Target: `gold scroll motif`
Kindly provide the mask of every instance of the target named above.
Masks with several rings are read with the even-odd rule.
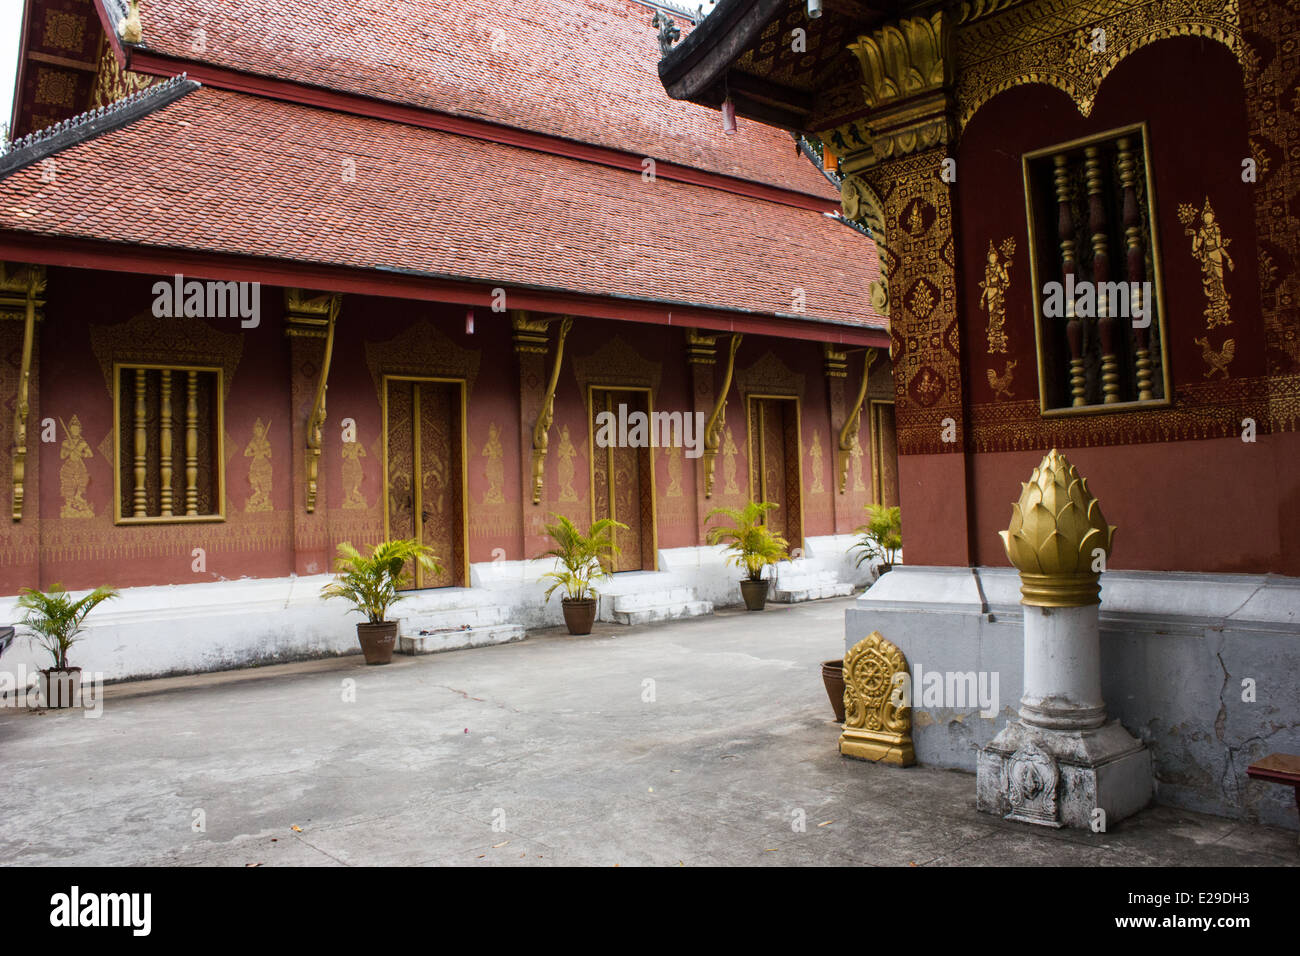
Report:
[[[87,498],[87,493],[90,477],[86,461],[93,458],[94,453],[82,433],[82,425],[75,413],[68,423],[62,424],[65,436],[60,448],[60,491],[63,501],[60,511],[61,518],[94,518],[94,510]]]
[[[575,459],[577,450],[571,439],[569,427],[566,425],[561,428],[559,443],[557,447],[557,470],[560,488],[558,501],[566,503],[572,503],[580,501],[573,485],[575,474]]]
[[[22,288],[21,314],[24,325],[17,394],[14,413],[11,479],[12,485],[11,513],[13,521],[21,521],[24,512],[28,422],[30,415],[30,386],[36,324],[45,303],[37,297],[47,288],[44,267],[28,266],[25,271],[11,275],[7,267],[0,262],[0,319],[16,317],[15,292]]]
[[[533,484],[532,501],[534,505],[540,505],[543,486],[545,461],[549,443],[549,430],[554,418],[554,399],[563,357],[565,339],[574,322],[571,317],[565,316],[561,321],[560,329],[557,341],[555,360],[536,424],[533,431],[532,456],[532,480]]]
[[[1005,329],[1007,292],[1010,286],[1009,272],[1013,264],[1012,257],[1015,250],[1015,237],[1007,237],[996,250],[991,239],[989,243],[983,279],[979,284],[981,291],[979,307],[988,314],[987,338],[988,344],[987,348],[988,354],[1000,353],[1007,354],[1008,340]]]
[[[868,348],[865,352],[863,371],[859,391],[852,407],[840,432],[838,440],[839,462],[839,475],[838,488],[840,495],[845,493],[849,471],[850,459],[856,455],[856,472],[855,490],[865,490],[861,475],[861,451],[859,437],[861,422],[861,413],[867,392],[871,368],[876,357],[876,349]]]
[[[355,438],[351,441],[344,441],[341,445],[341,475],[344,494],[342,509],[364,511],[369,507],[361,488],[364,476],[364,469],[360,459],[367,456],[361,442]]]
[[[735,357],[743,335],[736,333],[731,336],[727,364],[718,397],[705,427],[703,458],[705,497],[712,497],[717,454],[722,443],[726,402],[734,374]],[[730,470],[725,493],[735,493],[734,464],[735,445],[728,428],[726,434],[726,445],[731,446],[731,458],[726,457],[728,453],[725,446],[722,447],[725,468]]]
[[[1022,604],[1046,607],[1074,607],[1099,603],[1099,576],[1111,551],[1116,527],[1107,525],[1098,501],[1087,488],[1087,481],[1066,458],[1053,448],[1022,485],[1020,500],[1014,504],[1009,529],[999,532],[1009,560],[1020,571]]]
[[[884,639],[878,631],[874,631],[848,651],[843,662],[845,719],[843,731],[839,739],[840,753],[845,756],[900,766],[910,766],[916,763],[911,736],[911,707],[904,690],[909,686],[906,658],[897,646]]]
[[[481,452],[481,457],[486,459],[485,472],[488,485],[483,498],[483,504],[505,504],[504,483],[505,471],[503,446],[500,437],[500,428],[495,422],[488,425],[488,437]]]
[[[252,459],[249,464],[248,479],[251,491],[244,508],[246,513],[272,511],[271,497],[273,474],[271,458],[272,449],[268,436],[270,423],[264,424],[259,416],[253,424],[253,434],[244,450],[244,457]]]

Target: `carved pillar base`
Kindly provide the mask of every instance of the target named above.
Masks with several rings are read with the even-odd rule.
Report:
[[[839,742],[840,752],[843,756],[904,767],[915,765],[916,761],[911,738],[906,735],[867,731],[847,730],[842,733]]]

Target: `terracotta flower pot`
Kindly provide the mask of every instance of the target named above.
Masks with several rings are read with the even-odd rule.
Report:
[[[44,708],[54,709],[71,707],[80,702],[81,690],[81,667],[70,667],[65,669],[53,668],[40,670],[40,692]]]
[[[844,701],[845,685],[842,659],[835,659],[822,662],[822,675],[825,687],[832,706],[836,721],[840,723],[844,722],[846,718]]]
[[[597,601],[593,598],[578,599],[562,598],[562,605],[563,613],[566,625],[571,635],[587,635],[591,633],[597,612]]]
[[[378,665],[391,663],[395,646],[398,626],[396,622],[385,622],[377,624],[360,623],[356,625],[358,639],[367,665]]]
[[[764,609],[770,585],[770,579],[753,580],[743,579],[740,583],[742,594],[747,610],[752,611],[760,611]]]

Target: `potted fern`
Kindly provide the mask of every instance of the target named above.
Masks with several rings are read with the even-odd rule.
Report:
[[[554,591],[563,588],[562,606],[565,622],[571,635],[590,635],[597,613],[596,597],[597,590],[593,582],[608,576],[601,563],[612,558],[619,550],[613,539],[613,530],[626,530],[628,526],[612,519],[601,519],[593,523],[585,534],[565,515],[551,514],[557,521],[544,528],[556,545],[541,556],[556,558],[556,569],[544,575],[542,579],[554,581],[544,596],[548,603]]]
[[[338,546],[335,580],[321,590],[322,598],[338,597],[348,600],[367,620],[356,624],[357,636],[367,665],[391,664],[397,633],[397,623],[386,619],[389,608],[403,597],[398,590],[410,581],[405,566],[413,560],[434,575],[442,570],[430,548],[408,539],[384,541],[374,546],[369,556],[363,555],[351,543],[345,542]]]
[[[877,561],[880,575],[889,572],[897,561],[902,546],[901,533],[901,513],[899,507],[870,504],[866,506],[868,522],[854,531],[860,538],[851,550],[860,552],[855,566],[859,567],[869,561]]]
[[[730,521],[731,525],[723,524],[708,529],[707,540],[710,545],[725,543],[728,553],[727,564],[745,568],[746,576],[740,583],[743,598],[748,611],[760,611],[764,609],[771,581],[762,577],[763,568],[789,558],[788,543],[784,537],[773,532],[765,522],[766,513],[778,507],[776,503],[751,501],[742,508],[717,508],[709,512],[706,520],[723,517]]]
[[[32,638],[53,657],[53,667],[40,670],[40,690],[45,706],[52,708],[72,707],[80,698],[81,668],[69,666],[68,651],[79,639],[86,616],[102,602],[118,596],[119,592],[108,586],[98,587],[75,601],[62,585],[56,583],[48,593],[29,588],[22,589],[17,606],[26,612],[21,622],[31,633]]]

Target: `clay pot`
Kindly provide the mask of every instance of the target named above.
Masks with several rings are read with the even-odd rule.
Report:
[[[40,692],[43,706],[51,709],[68,708],[80,703],[81,691],[81,667],[71,667],[63,669],[53,668],[40,670]]]
[[[566,625],[571,635],[587,635],[591,633],[597,612],[597,603],[594,598],[578,599],[562,598],[562,605],[563,613]]]
[[[367,665],[379,665],[391,663],[395,646],[398,626],[396,622],[384,622],[379,624],[361,623],[356,625],[358,639]]]
[[[822,662],[822,675],[825,687],[832,706],[836,721],[840,723],[844,722],[846,718],[844,701],[845,683],[843,672],[843,659],[837,659]]]
[[[753,580],[743,579],[740,583],[742,594],[746,608],[750,611],[760,611],[764,609],[770,586],[770,579]]]

